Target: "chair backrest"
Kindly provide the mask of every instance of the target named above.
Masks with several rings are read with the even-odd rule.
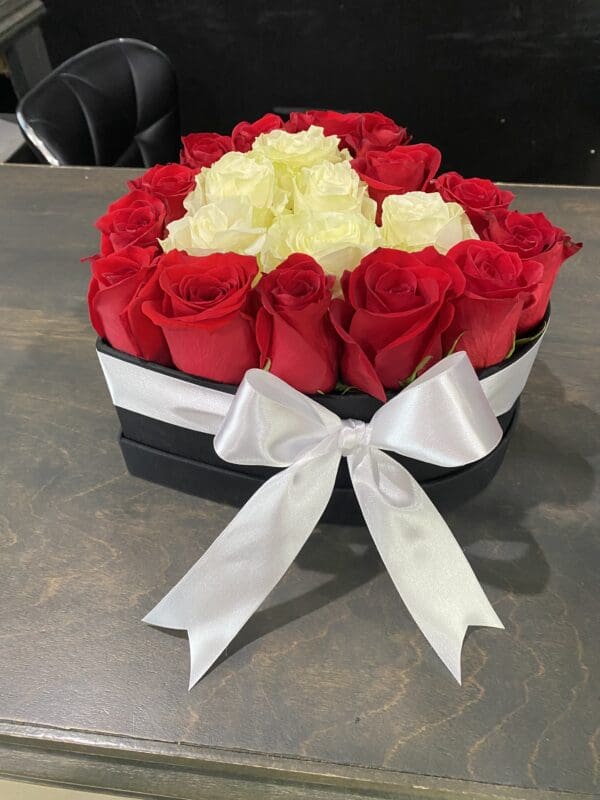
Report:
[[[154,164],[177,160],[179,145],[179,114],[175,73],[167,56],[155,47],[139,40],[119,38],[95,45],[64,62],[24,96],[17,107],[17,119],[27,139],[43,161],[55,165],[149,166]]]

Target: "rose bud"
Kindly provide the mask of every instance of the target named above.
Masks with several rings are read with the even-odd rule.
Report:
[[[225,383],[239,383],[247,369],[258,366],[258,352],[254,332],[254,320],[248,305],[252,283],[259,270],[255,257],[229,253],[217,253],[205,256],[192,256],[180,251],[174,250],[160,257],[158,263],[161,298],[144,303],[142,310],[154,324],[161,328],[167,341],[173,362],[177,368],[190,374]]]
[[[514,194],[507,190],[503,190],[490,180],[478,178],[465,178],[456,172],[448,172],[439,176],[432,181],[432,187],[435,191],[439,192],[445,201],[457,203],[463,207],[478,233],[485,227],[488,217],[506,210],[514,199]]]
[[[326,276],[321,267],[311,256],[300,254],[292,254],[274,270],[262,277],[256,288],[261,303],[256,322],[256,336],[260,352],[260,367],[270,364],[269,371],[300,391],[310,394],[330,391],[336,386],[338,370],[337,358],[338,342],[328,317],[334,276]]]
[[[217,160],[225,153],[233,149],[232,144],[231,137],[222,135],[217,133],[191,133],[181,138],[183,147],[180,153],[180,163],[193,169],[198,170],[204,167],[208,167]]]
[[[158,238],[162,237],[165,227],[166,209],[163,201],[149,193],[138,190],[133,190],[108,206],[107,212],[96,221],[95,226],[101,233],[101,255],[107,255],[131,245],[139,247],[156,247]]]
[[[513,347],[516,335],[521,332],[520,321],[523,311],[533,300],[543,273],[542,265],[536,261],[530,260],[523,261],[517,253],[506,251],[492,242],[469,240],[455,245],[448,253],[448,257],[456,263],[464,275],[466,282],[464,293],[456,300],[454,319],[443,337],[446,350],[456,344],[456,349],[466,351],[474,367],[481,368],[496,364],[505,359]]]
[[[114,348],[148,360],[164,364],[170,363],[167,346],[160,329],[141,313],[141,305],[146,301],[160,296],[155,263],[157,249],[153,247],[145,248],[130,246],[113,253],[92,259],[91,264],[92,275],[88,292],[88,305],[91,322],[99,336],[107,341]]]
[[[166,208],[166,224],[183,216],[185,212],[183,202],[186,196],[195,190],[196,183],[195,178],[196,172],[189,167],[179,164],[155,165],[141,176],[128,182],[128,188],[133,191],[137,189],[153,195],[162,200]]]
[[[408,253],[397,250],[381,248],[366,256],[353,272],[346,272],[342,279],[345,301],[333,300],[331,318],[343,344],[341,363],[341,375],[344,382],[385,401],[385,389],[398,390],[409,380],[438,361],[443,355],[442,336],[452,321],[454,310],[452,302],[464,289],[465,279],[453,261],[437,252],[432,246],[418,253]]]
[[[489,218],[487,227],[482,233],[482,238],[495,242],[505,250],[516,253],[524,260],[534,260],[543,266],[543,275],[532,300],[524,309],[519,325],[520,330],[526,331],[538,325],[546,311],[554,282],[563,262],[581,249],[582,244],[573,242],[563,229],[553,225],[542,213],[523,214],[517,211],[511,211]]]
[[[234,151],[245,152],[250,151],[255,139],[261,134],[269,132],[276,129],[280,129],[284,127],[283,120],[276,114],[272,113],[268,113],[252,123],[244,121],[237,124],[234,128],[231,135],[232,144]]]

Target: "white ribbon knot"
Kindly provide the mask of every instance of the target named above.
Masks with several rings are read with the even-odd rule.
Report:
[[[342,455],[347,456],[357,448],[369,445],[371,436],[371,426],[363,421],[353,419],[343,420],[338,436],[338,446]]]
[[[417,481],[384,450],[445,467],[459,467],[483,458],[499,443],[503,432],[465,353],[457,353],[442,360],[378,410],[369,423],[343,419],[268,372],[254,369],[247,372],[216,434],[213,445],[219,457],[231,463],[282,468],[255,493],[195,565],[143,620],[149,624],[188,631],[191,657],[190,688],[206,672],[285,573],[318,522],[332,494],[341,457],[346,457],[354,490],[369,529],[389,573],[409,612],[443,662],[460,683],[460,657],[464,635],[469,624],[503,628],[453,535]]]

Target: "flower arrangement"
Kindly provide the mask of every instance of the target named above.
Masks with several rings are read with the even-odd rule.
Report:
[[[503,362],[523,339],[535,334],[546,312],[553,283],[564,260],[581,248],[541,213],[526,214],[510,208],[515,196],[486,179],[464,178],[456,172],[439,173],[442,154],[430,144],[413,142],[406,129],[381,113],[294,112],[286,122],[274,114],[236,125],[230,136],[203,132],[183,137],[180,164],[156,165],[128,184],[128,193],[112,203],[96,223],[101,235],[99,254],[92,257],[88,300],[91,321],[99,336],[118,350],[210,380],[237,385],[252,366],[266,369],[306,394],[359,390],[385,401],[387,392],[401,389],[449,353],[464,349],[476,369]]]
[[[413,143],[405,128],[379,113],[309,112],[292,114],[286,122],[274,114],[236,125],[229,137],[214,133],[191,134],[182,139],[181,163],[156,166],[129,183],[128,190],[96,223],[101,234],[100,253],[90,259],[89,315],[100,338],[98,354],[122,428],[120,442],[127,466],[134,475],[242,507],[203,555],[143,620],[152,625],[188,631],[190,643],[190,687],[203,676],[286,571],[319,520],[365,522],[404,604],[439,657],[459,682],[462,643],[468,625],[503,627],[439,510],[472,496],[490,481],[501,462],[514,425],[519,398],[540,345],[552,287],[562,263],[581,247],[539,213],[526,214],[510,209],[514,195],[487,180],[440,172],[441,154],[433,145]],[[477,375],[473,368],[495,367]]]

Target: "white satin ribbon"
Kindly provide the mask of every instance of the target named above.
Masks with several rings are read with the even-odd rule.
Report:
[[[144,619],[147,624],[188,631],[190,650],[190,689],[207,671],[286,572],[318,522],[332,494],[341,457],[346,457],[354,490],[366,522],[388,572],[411,615],[445,665],[460,683],[462,640],[469,625],[503,627],[448,526],[416,480],[384,450],[443,467],[460,467],[485,457],[499,442],[503,434],[495,415],[509,410],[521,393],[542,339],[525,355],[494,375],[479,382],[466,354],[459,352],[442,360],[379,409],[369,423],[341,418],[266,371],[249,370],[234,397],[98,353],[115,405],[186,428],[215,434],[214,444],[217,455],[230,463],[276,467],[283,469],[264,483],[190,570]]]
[[[509,365],[489,376],[480,380],[482,388],[497,417],[510,410],[525,387],[531,370],[545,334],[545,329],[532,347]]]
[[[188,630],[191,654],[190,687],[202,677],[282,577],[317,524],[331,496],[341,456],[347,456],[350,474],[363,514],[385,564],[410,613],[452,674],[460,681],[460,651],[468,625],[502,626],[451,532],[417,481],[383,449],[441,466],[457,467],[483,458],[500,442],[502,431],[465,353],[457,353],[438,363],[375,413],[370,423],[342,419],[266,371],[248,371],[214,440],[215,452],[227,462],[285,468],[262,485],[200,559],[143,621],[162,627]]]
[[[196,384],[182,377],[176,377],[146,368],[139,363],[127,361],[98,351],[98,356],[112,400],[115,406],[158,420],[203,433],[216,434],[233,400],[233,395]],[[512,407],[523,390],[543,339],[542,334],[533,347],[509,365],[491,376],[480,380],[481,386],[496,415],[500,416]]]

